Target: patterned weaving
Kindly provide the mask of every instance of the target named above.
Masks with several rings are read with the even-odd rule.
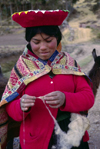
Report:
[[[61,52],[58,54],[57,55],[53,61],[53,62],[50,63],[50,61],[45,65],[38,59],[33,56],[32,56],[28,54],[28,50],[26,47],[23,53],[19,58],[16,64],[12,70],[10,77],[5,90],[2,97],[0,104],[0,106],[11,101],[16,98],[29,83],[35,80],[44,75],[49,73],[51,71],[55,74],[66,74],[81,75],[85,75],[81,70],[78,64],[76,68],[75,64],[76,64],[74,59],[67,53]]]
[[[7,140],[7,135],[8,121],[8,117],[4,107],[0,107],[0,142],[1,148],[0,149],[5,149],[6,148]]]

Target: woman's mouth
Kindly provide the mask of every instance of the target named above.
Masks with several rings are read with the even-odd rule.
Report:
[[[45,56],[49,54],[49,52],[44,52],[40,53],[42,56]]]

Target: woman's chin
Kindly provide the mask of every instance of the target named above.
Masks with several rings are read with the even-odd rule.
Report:
[[[47,56],[40,56],[42,57],[38,57],[43,60],[48,60],[50,58]]]

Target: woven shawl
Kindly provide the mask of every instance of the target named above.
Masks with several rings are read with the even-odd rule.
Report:
[[[50,64],[46,63],[48,64],[45,65],[36,58],[35,57],[28,54],[28,50],[26,47],[23,53],[19,58],[16,64],[12,70],[11,73],[9,80],[7,84],[1,100],[0,105],[1,106],[15,99],[24,89],[29,83],[37,79],[42,76],[48,74],[51,70],[55,75],[58,74],[66,74],[81,75],[79,76],[85,75],[81,70],[79,65],[76,66],[76,62],[68,53],[64,52],[60,52]]]

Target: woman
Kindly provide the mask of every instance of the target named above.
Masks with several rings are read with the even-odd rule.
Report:
[[[68,12],[60,11],[30,11],[26,12],[16,13],[12,16],[13,20],[20,24],[21,26],[26,28],[26,32],[25,37],[28,43],[23,53],[20,57],[18,61],[12,70],[10,78],[7,85],[4,93],[2,102],[6,102],[5,100],[13,100],[6,106],[6,110],[10,117],[11,117],[16,121],[21,121],[20,132],[20,143],[22,149],[50,149],[57,146],[57,135],[54,130],[54,119],[53,121],[52,116],[56,119],[60,127],[63,131],[67,132],[70,121],[70,117],[71,113],[80,113],[88,110],[93,106],[94,102],[94,98],[93,94],[86,77],[81,71],[79,65],[72,59],[68,53],[60,52],[60,53],[56,50],[62,38],[62,36],[58,25],[61,25],[62,21],[67,17]],[[79,146],[77,147],[73,146],[70,148],[84,149],[88,149],[88,133],[86,132],[83,137]],[[51,117],[50,112],[52,115]]]

